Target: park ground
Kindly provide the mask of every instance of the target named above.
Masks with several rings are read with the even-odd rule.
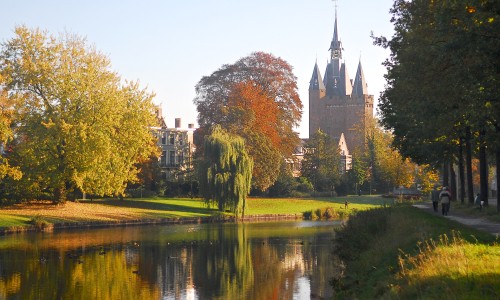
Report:
[[[225,216],[216,209],[207,207],[201,199],[178,198],[152,198],[150,199],[129,199],[121,200],[113,199],[91,200],[72,202],[56,205],[49,201],[38,201],[4,207],[0,209],[0,230],[11,232],[28,230],[86,226],[96,226],[138,223],[170,222],[219,218]],[[331,208],[335,216],[341,218],[360,210],[365,210],[384,205],[389,200],[378,197],[359,197],[307,199],[281,198],[248,198],[248,207],[245,214],[247,218],[269,216],[275,216],[279,218],[302,218],[304,213]],[[346,199],[349,203],[347,210],[345,206]]]
[[[345,223],[337,232],[335,251],[345,267],[339,278],[332,274],[330,281],[339,299],[495,299],[500,299],[500,239],[497,233],[500,223],[496,207],[478,209],[474,206],[453,204],[449,216],[445,217],[432,211],[430,201],[410,202],[373,196],[350,196],[348,197],[308,199],[278,199],[254,198],[248,199],[247,217],[271,216],[300,219],[304,216],[313,216],[329,210],[334,217],[347,219]],[[185,220],[195,221],[220,219],[227,216],[208,206],[198,199],[107,199],[90,201],[70,202],[60,205],[55,205],[48,202],[36,202],[0,208],[0,228],[4,233],[34,229],[50,230],[56,228],[123,225],[128,224],[181,222]]]

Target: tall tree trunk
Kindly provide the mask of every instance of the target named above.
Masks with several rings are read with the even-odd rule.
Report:
[[[457,200],[457,189],[456,174],[455,172],[453,163],[450,163],[450,190],[452,195],[452,199],[455,200]]]
[[[449,187],[449,164],[447,160],[446,159],[443,163],[443,175],[442,173],[443,179],[442,177],[443,186]]]
[[[481,201],[484,201],[484,206],[488,206],[488,176],[487,163],[486,146],[484,142],[484,130],[480,130],[480,146],[479,150],[480,178],[480,193]]]
[[[500,213],[500,193],[499,189],[500,169],[500,145],[497,145],[496,148],[496,188],[497,208],[497,212]],[[497,126],[497,131],[498,133],[499,129]]]
[[[459,144],[459,148],[458,167],[459,171],[460,191],[460,198],[461,204],[464,204],[465,198],[465,173],[463,161],[463,142],[464,142],[463,138],[460,138]]]
[[[67,191],[64,183],[61,186],[54,189],[54,195],[53,202],[56,204],[65,203],[65,202],[67,198]]]
[[[469,204],[474,204],[474,193],[473,186],[472,165],[472,157],[471,138],[471,134],[469,126],[466,130],[466,137],[465,141],[466,145],[466,160],[467,182],[467,190],[468,200]]]

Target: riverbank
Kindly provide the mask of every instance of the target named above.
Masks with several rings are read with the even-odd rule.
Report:
[[[341,276],[331,279],[339,298],[373,299],[377,298],[422,299],[498,299],[500,295],[500,245],[498,239],[489,233],[477,230],[436,214],[432,214],[407,204],[361,212],[350,218],[346,225],[337,233],[335,253],[344,261],[346,267]]]
[[[57,229],[136,225],[147,224],[166,224],[197,223],[217,221],[234,221],[231,215],[222,213],[213,208],[208,208],[201,199],[153,198],[149,199],[132,199],[118,200],[114,199],[90,200],[55,205],[48,201],[41,201],[4,207],[0,208],[0,234],[36,230],[42,230],[49,231]],[[248,198],[248,207],[243,221],[253,221],[296,219],[302,219],[305,213],[331,208],[337,218],[347,216],[356,211],[365,210],[382,205],[387,200],[377,197],[369,197],[351,197],[312,199],[290,198]],[[349,204],[347,210],[345,206],[346,199]]]

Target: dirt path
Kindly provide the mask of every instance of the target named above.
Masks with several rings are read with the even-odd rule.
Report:
[[[444,217],[474,228],[490,233],[499,238],[500,238],[500,223],[493,222],[482,218],[479,218],[457,213],[456,211],[451,210],[449,215]],[[430,203],[426,203],[414,204],[413,206],[424,210],[430,213],[442,215],[440,212],[434,212],[432,208],[432,204]]]

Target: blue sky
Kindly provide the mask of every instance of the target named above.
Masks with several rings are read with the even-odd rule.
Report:
[[[254,0],[250,1],[228,0],[185,0],[181,1],[159,0],[101,0],[71,1],[3,0],[0,21],[0,43],[12,38],[15,26],[22,25],[44,29],[55,35],[66,31],[85,37],[87,41],[111,59],[113,69],[125,79],[139,81],[142,86],[156,93],[155,103],[161,104],[168,126],[174,126],[174,118],[182,117],[182,126],[196,122],[197,113],[193,101],[195,94],[194,87],[201,77],[212,73],[224,64],[231,63],[256,51],[269,52],[286,60],[294,69],[304,110],[301,126],[297,130],[301,137],[308,137],[308,85],[316,59],[323,73],[329,56],[328,50],[333,34],[335,11],[334,2],[327,0]],[[339,0],[337,4],[339,36],[344,46],[344,57],[349,75],[353,78],[360,56],[370,93],[377,99],[384,86],[385,69],[381,64],[389,55],[388,51],[372,45],[370,34],[391,36],[393,31],[389,13],[393,0]]]

